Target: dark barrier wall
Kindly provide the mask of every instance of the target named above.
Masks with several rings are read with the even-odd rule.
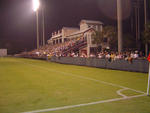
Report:
[[[80,65],[87,66],[102,68],[109,69],[122,70],[127,71],[142,72],[147,73],[148,71],[148,61],[146,60],[141,59],[133,60],[134,61],[130,64],[128,61],[124,60],[117,60],[110,62],[106,59],[91,58],[87,58],[73,57],[51,57],[51,60],[52,62],[56,62],[66,64]]]

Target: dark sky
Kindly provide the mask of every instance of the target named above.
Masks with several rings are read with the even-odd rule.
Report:
[[[116,25],[116,0],[42,0],[45,4],[45,19],[46,39],[50,37],[52,32],[62,28],[63,26],[70,27],[79,27],[78,25],[81,19],[97,20],[101,21],[106,25]],[[30,50],[36,48],[36,19],[35,12],[33,12],[32,7],[32,0],[0,0],[0,48],[7,48],[9,53],[16,53],[21,51]],[[122,0],[124,1],[123,6],[124,10],[122,11],[124,12],[123,17],[125,22],[128,22],[132,11],[131,6],[130,0]],[[124,28],[128,30],[128,26]]]

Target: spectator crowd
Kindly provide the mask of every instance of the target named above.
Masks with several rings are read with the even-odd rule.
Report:
[[[79,39],[67,41],[63,43],[51,45],[46,45],[32,51],[28,52],[23,52],[17,56],[35,57],[45,58],[49,59],[52,56],[61,57],[82,57],[87,58],[87,55],[85,51],[81,51],[79,54],[79,48],[87,44],[85,39],[83,38],[81,38]],[[130,50],[119,53],[114,51],[112,51],[105,49],[106,50],[102,50],[99,52],[91,52],[90,57],[91,58],[108,59],[108,61],[112,62],[113,61],[123,59],[129,61],[129,63],[132,63],[132,60],[135,59],[140,59],[144,58],[144,56],[142,52],[133,50],[135,51]]]

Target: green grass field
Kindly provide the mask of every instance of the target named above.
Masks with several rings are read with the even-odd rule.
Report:
[[[96,68],[70,65],[59,64],[45,61],[28,59],[18,58],[0,58],[0,113],[20,113],[24,112],[37,113],[150,113],[150,96],[145,96],[147,85],[147,79],[148,74],[141,73],[120,71],[112,70],[108,70]]]

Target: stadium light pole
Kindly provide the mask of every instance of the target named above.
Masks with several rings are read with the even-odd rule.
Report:
[[[147,5],[146,0],[144,0],[144,10],[145,22],[145,29],[146,31],[147,19],[147,7],[146,3]],[[148,54],[148,43],[146,43],[145,46],[145,55],[147,58]]]
[[[122,52],[123,48],[122,37],[122,12],[121,1],[123,0],[117,0],[117,16],[118,30],[118,52]]]
[[[144,10],[145,22],[145,28],[146,30],[147,18],[147,11],[146,0],[144,0]]]
[[[45,23],[44,19],[45,21],[44,15],[45,17],[44,13],[45,7],[44,1],[43,3],[42,6],[43,4],[42,11],[42,19],[43,31],[43,46],[45,46]]]
[[[37,31],[37,50],[39,47],[39,23],[38,18],[39,20],[38,15],[38,11],[40,4],[39,0],[32,0],[33,2],[33,9],[36,13],[36,17]]]

